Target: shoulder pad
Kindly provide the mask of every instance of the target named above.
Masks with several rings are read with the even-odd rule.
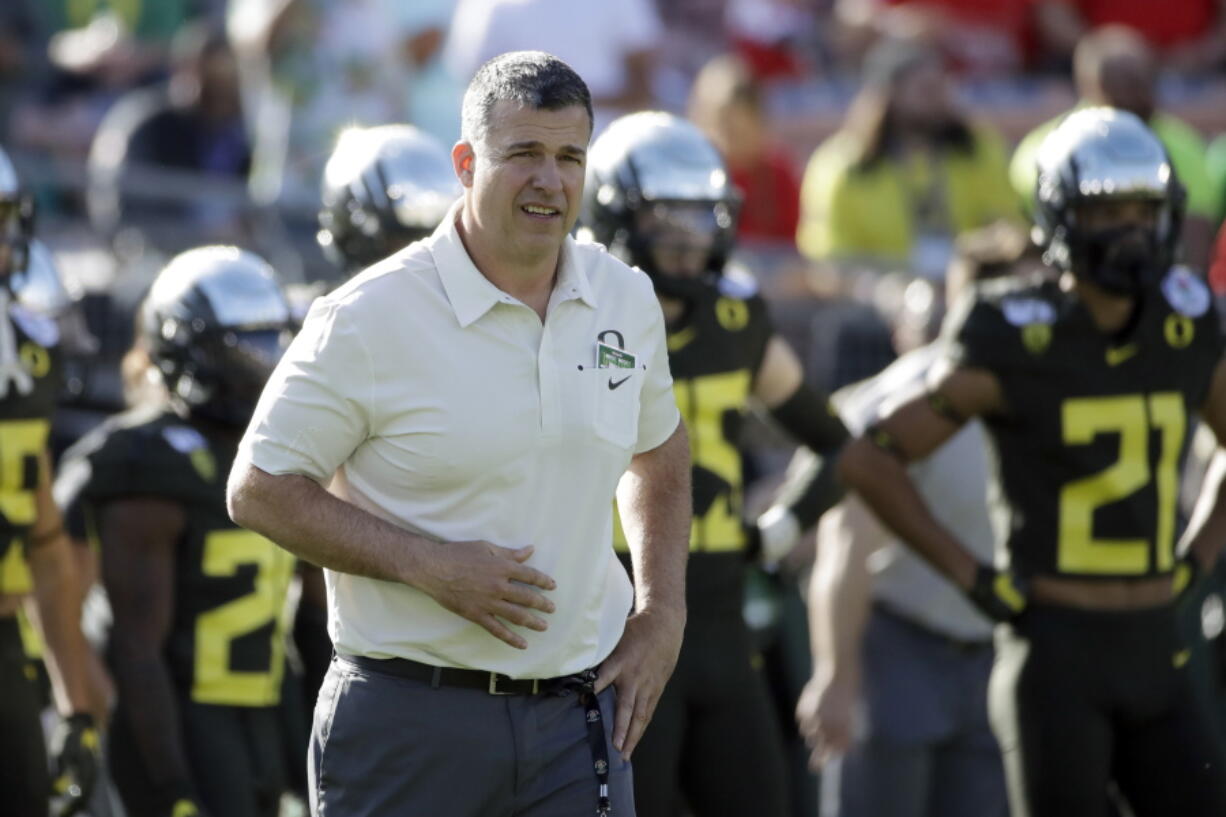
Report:
[[[20,304],[11,304],[10,309],[10,316],[20,329],[34,342],[46,348],[55,346],[60,338],[58,326],[54,319],[33,311]]]
[[[740,265],[728,264],[719,278],[717,286],[721,294],[728,297],[747,299],[759,294],[759,284],[749,271]]]
[[[193,452],[207,447],[207,442],[203,435],[196,429],[186,425],[173,425],[162,428],[162,437],[174,450],[182,454],[189,455]]]
[[[1189,318],[1198,318],[1205,314],[1211,306],[1212,296],[1206,283],[1186,266],[1178,265],[1171,269],[1161,283],[1160,287],[1165,298],[1176,313]]]
[[[1020,327],[1036,324],[1050,324],[1055,322],[1056,311],[1053,305],[1045,299],[1031,295],[1016,295],[1003,298],[1000,303],[1001,311],[1006,321],[1012,325]]]

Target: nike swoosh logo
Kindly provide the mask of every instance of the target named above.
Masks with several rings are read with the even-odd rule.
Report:
[[[615,382],[611,377],[607,384],[610,391],[617,389],[621,385],[628,381],[631,377],[628,375],[622,379]]]
[[[668,335],[666,339],[667,350],[670,352],[676,352],[688,345],[697,335],[696,329],[692,324],[678,332]]]
[[[1127,360],[1132,357],[1137,353],[1138,349],[1136,343],[1132,343],[1122,347],[1111,347],[1106,349],[1106,360],[1109,366],[1115,366]]]

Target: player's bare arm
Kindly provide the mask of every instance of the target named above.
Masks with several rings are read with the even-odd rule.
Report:
[[[91,689],[90,647],[80,629],[82,589],[76,561],[69,540],[64,531],[60,514],[51,495],[49,455],[44,451],[41,456],[39,486],[35,494],[37,518],[30,532],[29,564],[33,576],[37,618],[48,648],[48,667],[60,712],[66,715],[78,712],[94,713],[96,701]]]
[[[689,440],[682,422],[673,433],[660,447],[635,455],[618,486],[617,503],[632,558],[635,578],[635,612],[628,620],[621,641],[599,668],[597,691],[614,684],[618,697],[612,744],[628,759],[649,722],[679,654],[686,617],[685,594],[685,569],[692,511]]]
[[[406,531],[328,493],[315,481],[302,475],[272,475],[247,462],[238,461],[232,471],[226,495],[229,511],[235,523],[260,533],[312,564],[340,572],[403,583],[425,592],[445,608],[477,624],[511,646],[525,650],[527,641],[504,625],[506,621],[543,632],[548,623],[531,611],[553,613],[554,603],[537,590],[554,590],[554,579],[525,564],[533,552],[531,545],[512,550],[484,541],[440,543]]]
[[[1195,511],[1179,548],[1179,553],[1191,556],[1202,575],[1211,570],[1219,557],[1226,538],[1226,468],[1219,467],[1226,444],[1226,359],[1218,362],[1211,379],[1207,398],[1201,410],[1202,417],[1215,435],[1219,448],[1202,487]]]
[[[175,550],[186,524],[184,508],[173,501],[149,497],[116,499],[101,508],[97,522],[102,554],[102,577],[115,618],[110,638],[116,686],[120,699],[139,703],[122,709],[152,781],[170,803],[193,795],[193,779],[185,753],[175,688],[162,654],[171,630],[175,607]]]
[[[868,557],[888,542],[888,537],[878,521],[859,498],[853,495],[848,497],[824,516],[818,528],[815,566],[807,591],[811,650],[814,658],[814,672],[801,694],[795,711],[800,731],[811,751],[810,765],[815,771],[828,759],[845,751],[853,741],[855,708],[860,692],[862,640],[872,602],[872,578],[867,565]]]
[[[844,482],[858,493],[888,528],[965,591],[975,583],[977,562],[953,534],[936,520],[913,484],[905,466],[908,462],[925,457],[954,435],[968,419],[1001,410],[1004,401],[997,377],[982,369],[958,367],[938,377],[928,393],[907,400],[847,446],[839,462],[839,473]]]

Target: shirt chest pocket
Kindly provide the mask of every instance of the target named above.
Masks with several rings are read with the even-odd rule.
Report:
[[[641,390],[644,379],[643,369],[611,368],[585,370],[585,388],[592,410],[590,415],[595,432],[601,438],[621,448],[633,449],[637,441]]]

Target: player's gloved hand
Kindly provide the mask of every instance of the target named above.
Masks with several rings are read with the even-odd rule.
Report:
[[[52,748],[55,759],[53,787],[53,793],[59,801],[58,817],[68,817],[86,809],[95,784],[100,760],[99,736],[92,715],[80,712],[69,716],[60,725],[53,739]]]
[[[170,811],[167,812],[166,817],[206,817],[206,813],[204,809],[195,798],[189,797],[182,797],[177,799],[171,804]]]
[[[988,565],[979,565],[976,571],[974,582],[968,593],[969,598],[984,615],[997,622],[1006,622],[1014,619],[1022,613],[1028,602],[1028,587],[1026,582],[1009,571],[999,571]]]
[[[1172,577],[1172,595],[1178,601],[1190,596],[1203,577],[1203,572],[1199,562],[1191,553],[1184,553],[1176,562]]]
[[[800,524],[793,514],[784,506],[773,506],[765,512],[748,528],[747,535],[748,539],[747,548],[750,558],[755,559],[765,570],[774,571],[778,565],[793,549],[801,535]]]
[[[160,817],[208,817],[208,813],[193,792],[192,786],[185,781],[179,781],[165,787],[162,791],[159,799],[164,805],[159,813]]]

